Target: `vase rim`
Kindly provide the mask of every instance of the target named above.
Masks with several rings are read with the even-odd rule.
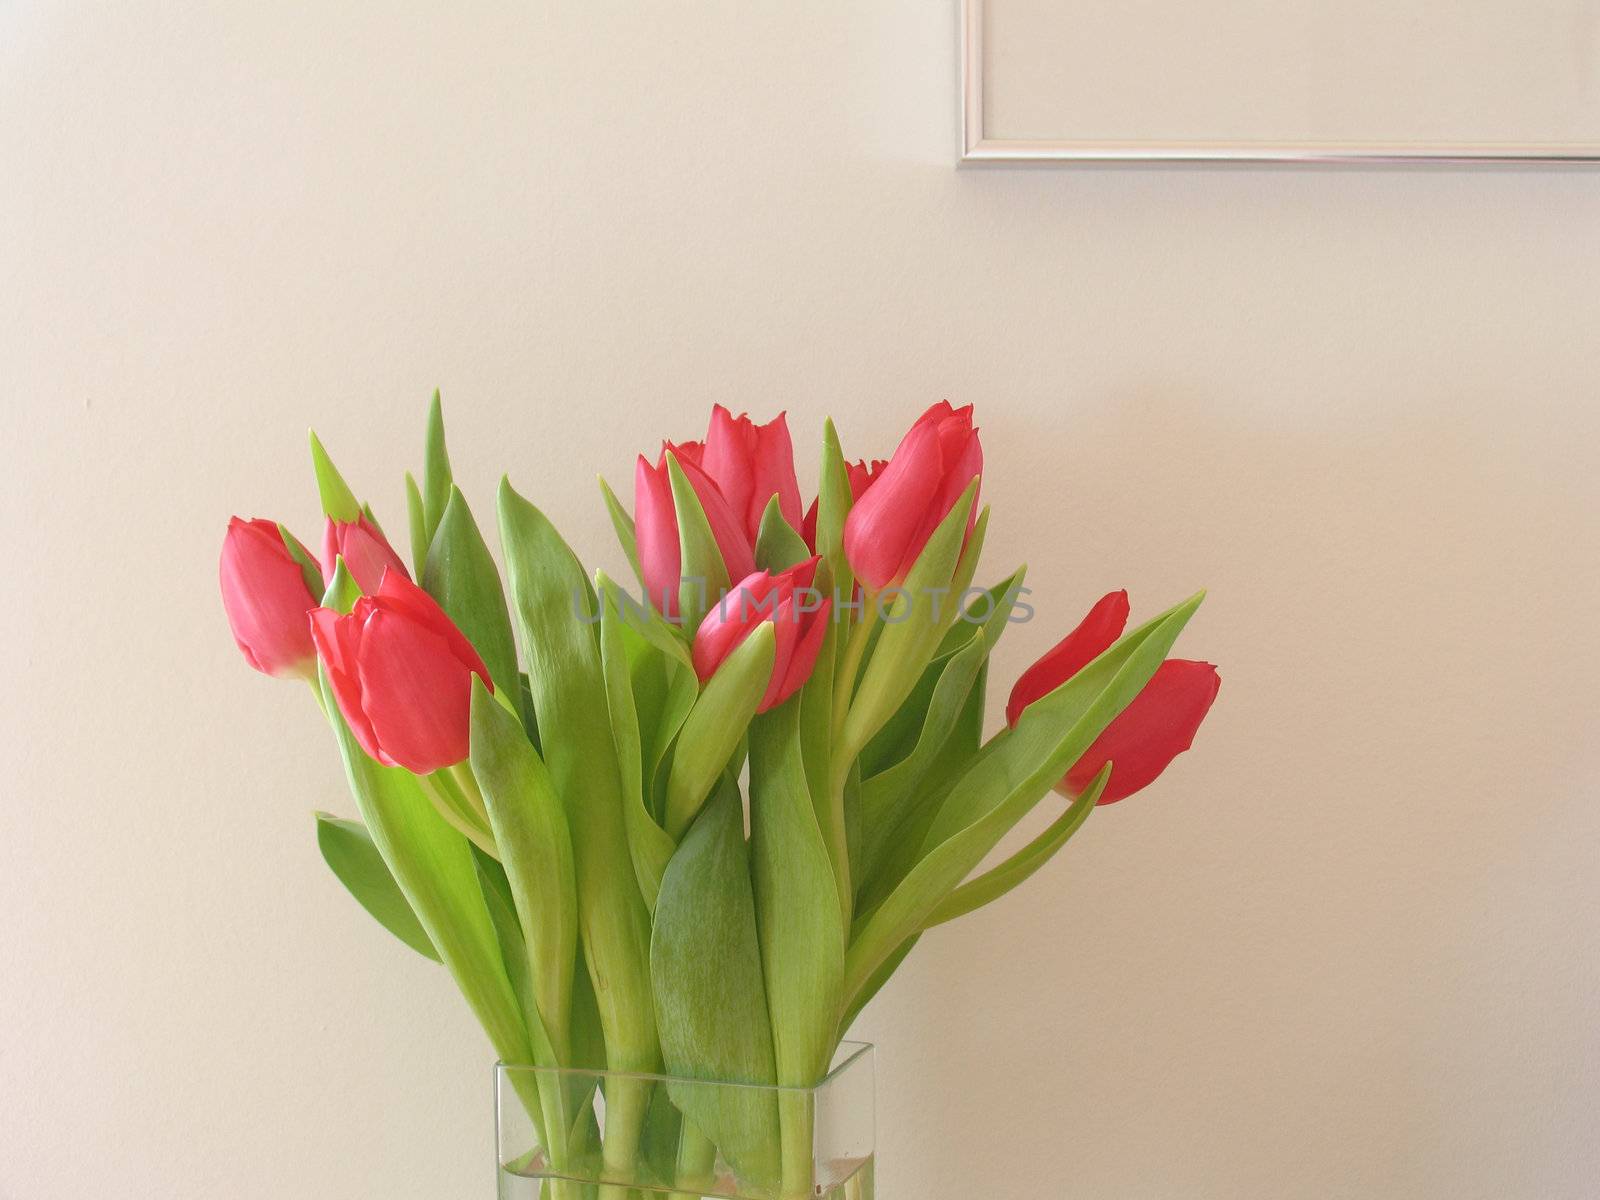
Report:
[[[840,1043],[829,1072],[812,1087],[713,1080],[651,1072],[596,1070],[573,1067],[554,1067],[497,1061],[494,1068],[497,1075],[515,1072],[530,1072],[591,1078],[667,1082],[689,1082],[724,1088],[747,1088],[764,1091],[788,1093],[811,1093],[821,1090],[841,1077],[853,1067],[872,1060],[876,1047],[869,1042],[847,1040]]]

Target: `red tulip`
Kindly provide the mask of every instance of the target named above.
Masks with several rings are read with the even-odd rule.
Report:
[[[666,456],[670,452],[675,456],[704,511],[730,580],[741,579],[754,570],[754,549],[743,522],[700,464],[703,448],[699,443],[666,444],[654,467],[642,454],[637,460],[635,483],[635,528],[640,566],[646,591],[667,618],[678,616],[678,592],[682,579],[682,560],[675,507]]]
[[[943,400],[922,415],[903,438],[887,466],[852,509],[845,523],[844,542],[847,558],[858,579],[874,592],[903,581],[938,524],[946,517],[972,480],[982,475],[982,452],[970,405],[955,411]],[[968,518],[969,534],[976,518],[976,504]]]
[[[857,501],[888,465],[885,460],[873,460],[869,465],[864,459],[853,463],[846,463],[846,470],[852,501]],[[807,545],[816,552],[816,529],[819,501],[814,499],[805,515],[801,531]]]
[[[1151,784],[1180,752],[1187,750],[1220,689],[1220,678],[1213,664],[1186,660],[1164,661],[1140,693],[1107,727],[1067,773],[1056,789],[1070,796],[1080,795],[1107,762],[1113,763],[1111,777],[1098,803],[1108,805]],[[1008,724],[1015,726],[1024,708],[1066,681],[1115,642],[1126,624],[1129,608],[1125,590],[1109,594],[1096,604],[1082,623],[1021,676],[1015,684],[1007,708]]]
[[[798,528],[801,521],[800,496],[794,468],[792,444],[784,412],[764,425],[757,425],[744,413],[735,418],[725,407],[715,404],[707,436],[698,463],[716,485],[736,515],[741,517],[752,545],[758,536],[762,517],[773,495],[778,498],[780,511],[791,527]]]
[[[832,601],[810,591],[819,559],[815,557],[779,573],[757,571],[748,575],[709,612],[696,633],[693,646],[693,664],[702,683],[708,681],[728,655],[764,620],[774,623],[775,655],[770,683],[756,710],[763,713],[792,696],[810,677],[827,630]]]
[[[252,667],[270,676],[312,678],[315,673],[315,654],[306,614],[319,604],[304,567],[291,555],[278,524],[259,518],[247,521],[234,516],[230,521],[221,554],[219,573],[223,604],[235,641]],[[295,544],[307,561],[311,558],[297,540]]]
[[[342,522],[329,517],[325,525],[322,551],[323,574],[331,580],[339,558],[343,557],[349,572],[363,593],[370,594],[377,590],[387,570],[393,570],[409,578],[403,562],[379,529],[363,514],[356,522]]]
[[[359,597],[349,615],[321,607],[311,613],[311,631],[342,714],[359,744],[371,757],[384,764],[401,766],[420,776],[460,762],[468,756],[471,676],[475,674],[493,691],[486,667],[470,643],[434,600],[400,571],[386,572],[375,594]]]

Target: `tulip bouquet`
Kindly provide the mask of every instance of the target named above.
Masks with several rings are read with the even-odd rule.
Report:
[[[983,457],[971,410],[938,403],[915,422],[887,462],[848,463],[830,422],[824,433],[818,497],[803,510],[784,416],[763,425],[716,407],[705,442],[667,443],[655,459],[638,458],[631,514],[602,480],[602,492],[640,592],[586,569],[544,514],[504,481],[496,500],[504,578],[452,473],[435,395],[421,484],[406,476],[411,558],[406,562],[312,436],[313,465],[327,522],[316,556],[277,522],[233,519],[220,557],[223,602],[238,646],[258,671],[307,680],[333,731],[361,821],[318,815],[319,847],[339,881],[395,936],[448,970],[505,1063],[610,1072],[601,1127],[591,1095],[554,1073],[515,1085],[552,1172],[543,1194],[623,1200],[649,1190],[764,1197],[816,1195],[809,1112],[783,1099],[822,1080],[846,1030],[928,930],[1006,895],[1051,859],[1095,809],[1147,786],[1190,741],[1218,691],[1212,665],[1167,658],[1199,595],[1126,632],[1128,596],[1114,591],[1014,684],[1001,731],[983,736],[988,657],[1007,627],[1029,617],[1021,568],[990,586],[974,584],[989,514],[977,504]],[[1006,833],[1053,792],[1062,811],[1023,849],[985,866]],[[691,1087],[650,1089],[650,1077],[773,1086],[707,1101]],[[712,1186],[714,1161],[734,1176]]]

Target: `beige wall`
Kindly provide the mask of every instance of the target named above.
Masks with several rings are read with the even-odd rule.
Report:
[[[309,812],[352,808],[308,695],[248,673],[230,643],[215,594],[215,553],[229,512],[315,524],[303,429],[313,423],[381,511],[403,527],[399,470],[418,465],[425,394],[444,387],[460,475],[481,507],[504,469],[603,565],[620,566],[592,480],[598,469],[625,488],[634,450],[697,431],[711,402],[788,412],[805,447],[831,411],[853,452],[883,454],[913,412],[941,395],[978,404],[990,463],[991,571],[1029,560],[1039,622],[1013,630],[995,664],[1007,680],[1107,589],[1126,584],[1145,614],[1205,584],[1212,594],[1182,648],[1220,663],[1226,686],[1198,747],[1148,793],[1097,814],[1067,854],[1010,901],[930,938],[858,1028],[880,1044],[884,1198],[1590,1197],[1600,1185],[1593,1125],[1600,1089],[1597,679],[1600,175],[1579,171],[954,171],[954,12],[942,0],[542,3],[11,3],[0,5],[0,445],[0,612],[0,1197],[443,1198],[491,1194],[489,1053],[445,978],[375,929],[321,868]]]

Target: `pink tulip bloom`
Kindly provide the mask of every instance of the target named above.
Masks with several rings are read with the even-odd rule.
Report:
[[[276,523],[262,519],[246,521],[234,516],[230,521],[221,554],[219,574],[224,609],[238,647],[252,668],[277,678],[314,678],[315,654],[306,614],[319,603],[308,582],[306,570],[291,554]],[[298,542],[294,543],[309,562],[310,555]]]
[[[832,602],[810,591],[819,559],[815,557],[777,574],[761,571],[750,573],[708,613],[696,633],[692,651],[694,667],[702,683],[709,681],[721,664],[746,637],[765,620],[774,624],[775,654],[771,680],[756,710],[764,713],[794,695],[810,676],[826,634]]]
[[[736,515],[741,518],[751,544],[757,539],[763,515],[772,497],[777,496],[781,513],[792,528],[798,529],[802,519],[799,490],[794,468],[792,444],[784,412],[762,426],[754,423],[746,413],[735,417],[725,407],[715,404],[707,437],[699,456],[699,465],[716,485]]]
[[[384,536],[366,516],[362,515],[356,522],[343,522],[328,518],[325,525],[322,549],[322,565],[325,578],[332,579],[338,558],[343,557],[349,572],[363,593],[370,594],[377,590],[386,571],[393,570],[410,578],[403,562]]]
[[[1129,796],[1154,782],[1177,755],[1191,747],[1194,736],[1220,690],[1220,678],[1213,664],[1186,660],[1165,660],[1133,701],[1107,727],[1057,785],[1057,790],[1074,797],[1082,792],[1108,761],[1112,763],[1112,775],[1098,804],[1108,804]],[[1065,682],[1120,638],[1130,610],[1125,590],[1109,594],[1096,604],[1082,623],[1017,679],[1007,707],[1007,722],[1014,726],[1027,706]]]
[[[982,473],[982,452],[970,405],[956,411],[943,400],[922,414],[903,438],[886,467],[852,508],[845,525],[844,542],[847,558],[858,579],[874,592],[902,582],[939,523],[947,516],[969,484]],[[976,503],[966,525],[969,534],[976,519]]]
[[[493,691],[485,665],[470,643],[434,600],[400,571],[385,572],[375,594],[359,597],[349,615],[321,607],[311,613],[311,631],[339,708],[360,746],[376,761],[421,775],[461,762],[468,756],[471,678],[475,673]]]
[[[635,479],[635,534],[643,582],[650,599],[668,619],[678,617],[678,594],[683,571],[676,510],[671,488],[667,454],[672,452],[702,507],[730,580],[741,579],[754,570],[754,548],[743,522],[717,486],[700,465],[703,448],[699,443],[666,444],[654,467],[642,454],[637,460]]]

